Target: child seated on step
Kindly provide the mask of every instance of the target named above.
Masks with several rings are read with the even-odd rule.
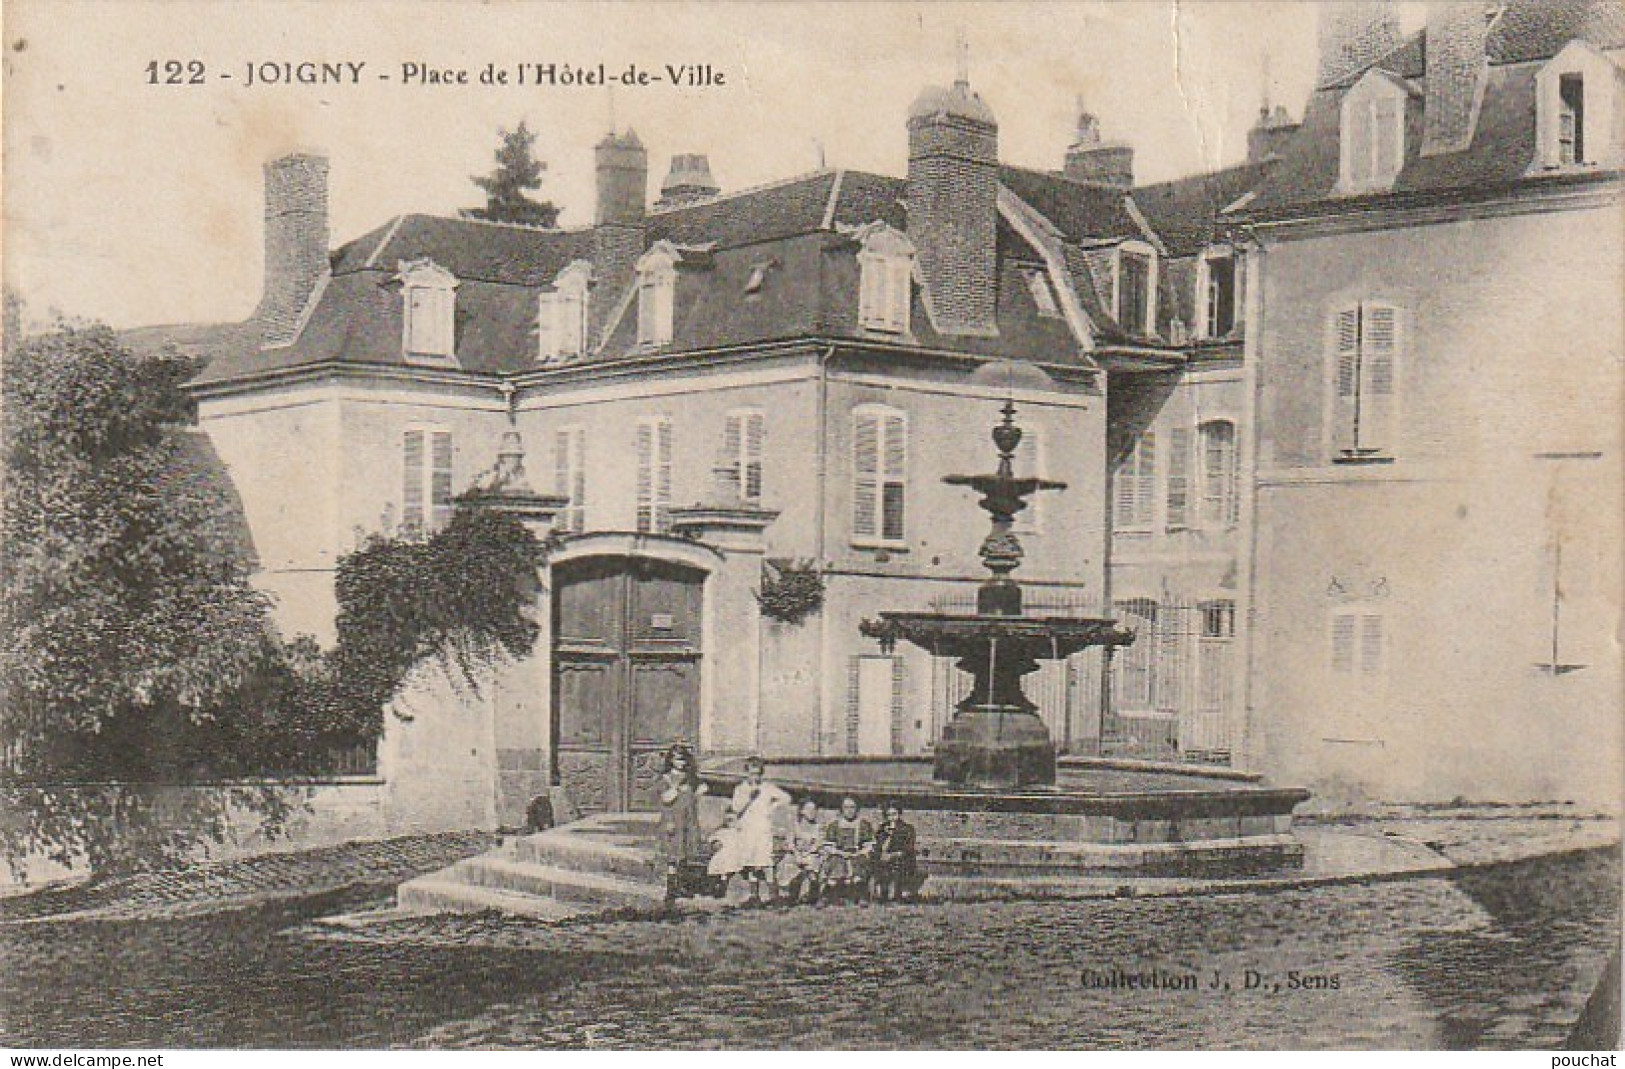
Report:
[[[882,824],[878,828],[874,850],[873,877],[874,895],[878,901],[884,902],[916,897],[921,880],[917,867],[917,836],[914,827],[904,819],[900,804],[889,801],[884,807]]]
[[[875,840],[874,828],[869,820],[860,816],[858,802],[853,796],[842,798],[839,815],[824,828],[822,875],[828,898],[838,901],[857,901],[867,903],[867,891],[871,854]]]
[[[730,810],[724,814],[724,823],[709,836],[712,853],[707,865],[708,882],[715,888],[720,888],[725,895],[727,886],[739,873],[743,867],[737,814]]]
[[[812,903],[818,899],[822,863],[823,829],[818,820],[818,808],[815,799],[807,798],[801,802],[787,844],[788,850],[779,860],[777,868],[777,883],[786,900],[791,903]]]

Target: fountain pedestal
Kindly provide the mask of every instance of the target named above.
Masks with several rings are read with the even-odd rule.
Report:
[[[955,658],[957,667],[974,677],[970,693],[958,706],[935,749],[934,779],[942,782],[982,788],[1004,789],[1055,783],[1056,749],[1033,704],[1024,694],[1021,681],[1045,660],[1064,658],[1091,646],[1123,643],[1131,637],[1108,619],[1014,616],[994,613],[965,614],[886,612],[862,625],[862,632],[890,647],[901,639],[939,656]]]
[[[1002,421],[991,431],[999,460],[994,474],[946,476],[944,483],[972,488],[982,496],[978,503],[992,521],[978,553],[990,574],[978,589],[976,614],[882,612],[878,621],[863,621],[860,631],[891,649],[899,638],[939,656],[951,657],[975,679],[969,697],[962,701],[935,748],[935,779],[947,783],[980,788],[1007,789],[1055,783],[1056,749],[1033,704],[1023,693],[1021,678],[1037,669],[1041,660],[1062,659],[1089,646],[1124,644],[1135,636],[1117,629],[1109,619],[1025,616],[1021,586],[1011,577],[1024,555],[1013,529],[1014,517],[1027,507],[1026,499],[1036,491],[1065,489],[1065,483],[1014,474],[1013,459],[1024,433],[1014,421],[1014,404],[1007,399],[1002,409]]]

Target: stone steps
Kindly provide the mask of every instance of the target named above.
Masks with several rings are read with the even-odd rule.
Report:
[[[474,885],[433,875],[418,878],[401,885],[397,891],[397,904],[402,911],[412,913],[466,913],[493,910],[534,919],[554,921],[568,919],[591,911],[586,907],[549,898]]]
[[[580,835],[544,833],[518,839],[513,844],[515,859],[527,863],[548,865],[573,871],[602,873],[635,880],[664,881],[664,869],[658,857],[653,852],[615,842],[606,842]]]
[[[400,908],[417,912],[470,912],[493,909],[538,919],[551,920],[626,910],[655,913],[665,908],[665,869],[651,845],[658,828],[658,817],[641,814],[605,814],[507,842],[500,848],[401,885],[396,896]]]

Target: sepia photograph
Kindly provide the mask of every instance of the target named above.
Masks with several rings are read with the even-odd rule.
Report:
[[[0,18],[4,321],[0,403],[0,1042],[14,1066],[164,1066],[162,1051],[1551,1051],[1551,1065],[1610,1065],[1621,1046],[1621,809],[1625,802],[1625,0],[820,2],[600,0],[7,0]]]

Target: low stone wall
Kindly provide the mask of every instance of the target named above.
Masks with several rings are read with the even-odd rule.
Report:
[[[146,838],[169,835],[191,838],[200,826],[211,831],[198,837],[185,856],[193,860],[221,860],[271,852],[308,849],[358,840],[378,840],[412,833],[471,830],[466,823],[425,821],[420,813],[408,814],[396,810],[387,781],[374,776],[301,783],[244,782],[152,788],[148,799],[154,819]],[[43,854],[22,859],[21,878],[0,864],[0,886],[30,885],[87,876],[85,864],[62,865]],[[100,789],[93,785],[80,788],[59,788],[52,791],[62,809],[74,808],[76,801]]]

